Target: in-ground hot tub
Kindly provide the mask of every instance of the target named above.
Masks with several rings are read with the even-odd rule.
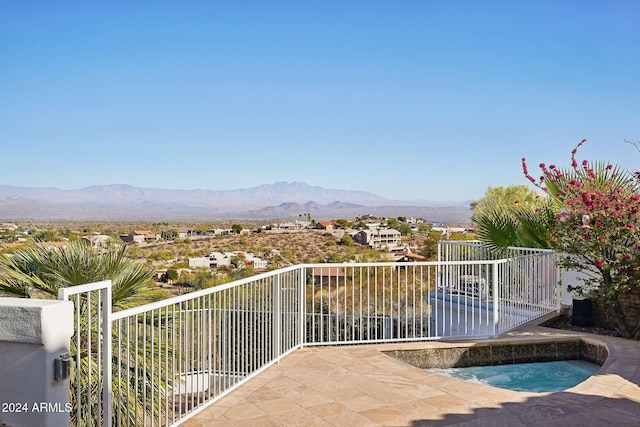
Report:
[[[438,373],[443,373],[461,379],[470,379],[488,384],[520,391],[556,391],[575,386],[576,380],[563,375],[567,369],[580,369],[567,363],[558,368],[557,363],[536,366],[537,362],[583,361],[600,366],[604,363],[608,355],[606,346],[595,341],[581,338],[529,342],[487,342],[431,346],[419,349],[383,351],[388,355],[422,369],[434,369]],[[557,385],[553,383],[553,378],[548,379],[541,389],[526,378],[532,379],[534,370],[539,368],[541,374],[549,375],[558,374]],[[517,369],[508,369],[506,374],[499,369],[493,369],[488,373],[481,369],[467,372],[463,369],[452,372],[439,371],[453,368],[490,367],[500,365],[509,365]],[[581,382],[597,370],[591,367],[583,366],[586,373],[582,373],[583,377],[577,382]],[[504,379],[505,374],[512,377],[522,376],[522,381],[511,382]],[[499,384],[514,384],[504,386]]]
[[[564,360],[562,361],[542,362],[509,364],[505,365],[476,366],[461,368],[437,369],[430,369],[429,371],[452,378],[478,383],[515,391],[538,392],[561,392],[581,383],[600,370],[600,366],[583,360]]]

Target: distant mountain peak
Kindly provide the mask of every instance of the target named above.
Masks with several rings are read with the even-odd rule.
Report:
[[[370,192],[332,189],[309,185],[300,181],[278,181],[272,184],[235,190],[178,190],[138,187],[126,184],[97,185],[71,190],[0,185],[0,219],[36,219],[51,220],[66,219],[89,220],[151,220],[164,219],[187,220],[206,220],[228,218],[242,218],[289,217],[308,212],[324,218],[354,216],[374,211],[400,212],[396,215],[421,216],[408,211],[419,212],[419,208],[431,213],[434,209],[442,211],[448,207],[440,205],[430,210],[428,203],[419,203],[386,199]],[[463,215],[469,217],[468,204]]]

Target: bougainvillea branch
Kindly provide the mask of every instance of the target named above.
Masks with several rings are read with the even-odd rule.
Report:
[[[589,277],[583,284],[574,287],[574,291],[591,294],[603,307],[607,307],[607,314],[613,326],[624,336],[640,338],[640,304],[629,304],[625,294],[639,292],[640,272],[640,188],[637,174],[631,173],[611,164],[600,162],[578,161],[576,155],[586,140],[582,140],[572,151],[570,168],[563,170],[554,165],[546,166],[543,162],[539,165],[542,175],[538,181],[529,174],[526,159],[522,159],[523,173],[529,181],[549,194],[560,204],[561,208],[554,218],[550,240],[552,247],[567,255],[563,262],[564,267],[587,273]]]

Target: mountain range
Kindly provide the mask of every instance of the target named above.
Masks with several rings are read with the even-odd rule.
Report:
[[[470,219],[469,201],[447,202],[435,202],[423,200],[406,201],[387,199],[369,192],[333,189],[329,189],[300,182],[276,182],[255,187],[232,190],[182,190],[138,187],[120,184],[92,186],[77,189],[67,190],[51,187],[23,187],[0,185],[0,220],[116,220],[149,221],[167,220],[180,221],[204,221],[238,219],[276,219],[297,218],[302,214],[311,214],[316,220],[358,216],[366,214],[377,216],[406,216],[421,217],[433,222],[458,223],[468,223]]]

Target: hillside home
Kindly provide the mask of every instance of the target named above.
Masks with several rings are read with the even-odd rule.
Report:
[[[327,221],[321,221],[316,224],[316,229],[327,230],[332,230],[334,227],[332,223]]]
[[[267,268],[268,262],[256,256],[251,253],[245,253],[245,258],[248,264],[252,265],[255,269],[263,269]]]
[[[352,235],[354,241],[363,245],[367,245],[376,249],[393,249],[401,246],[401,234],[398,230],[392,229],[378,229],[374,230],[362,230]]]
[[[0,231],[13,231],[17,230],[18,226],[12,223],[3,223],[1,224],[0,225]]]
[[[281,223],[277,224],[277,229],[280,230],[299,230],[303,228],[301,224],[297,222],[290,222],[288,223]]]
[[[90,235],[81,237],[81,240],[86,243],[93,247],[107,247],[111,239],[111,237],[107,235],[94,234]]]
[[[127,235],[121,235],[120,237],[124,242],[143,243],[155,242],[159,240],[160,236],[150,231],[146,230],[135,230]]]
[[[190,268],[209,268],[213,269],[225,266],[231,266],[231,257],[235,255],[235,254],[228,252],[224,253],[218,252],[211,252],[208,256],[195,258],[189,258],[188,260]]]
[[[340,282],[343,282],[345,278],[345,272],[344,268],[334,267],[317,267],[313,269],[313,282],[315,286],[331,285],[335,285]]]
[[[223,253],[213,251],[207,257],[189,258],[188,260],[190,268],[209,268],[213,269],[225,266],[231,266],[231,259],[235,256],[244,256],[245,260],[245,265],[252,265],[258,269],[266,268],[268,263],[260,258],[255,256],[251,253],[239,252],[227,252]]]
[[[207,235],[212,237],[226,235],[233,233],[231,229],[222,229],[218,228],[216,229],[211,229],[207,230]]]
[[[405,253],[399,260],[398,258],[398,262],[420,262],[427,261],[427,258],[421,255],[414,253]]]
[[[316,229],[328,230],[332,230],[336,229],[343,228],[341,224],[337,222],[333,221],[321,221],[316,224]]]
[[[192,236],[198,235],[196,234],[197,230],[186,228],[181,228],[177,230],[176,231],[176,237],[182,239]]]
[[[467,227],[461,226],[433,226],[431,229],[432,232],[439,233],[445,238],[449,237],[453,233],[467,234],[469,232],[473,232],[473,230]]]

